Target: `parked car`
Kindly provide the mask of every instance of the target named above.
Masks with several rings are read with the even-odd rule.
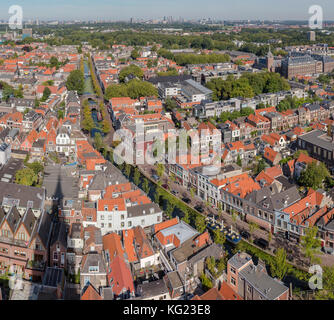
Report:
[[[168,184],[163,184],[162,187],[168,190],[169,188]]]
[[[197,205],[196,207],[195,205],[195,210],[196,210],[201,213],[205,212],[204,211],[203,207],[199,205]]]
[[[261,248],[265,250],[268,249],[269,245],[268,241],[262,238],[259,238],[255,240],[254,243]]]
[[[174,190],[172,190],[171,193],[176,196],[177,194],[178,196],[179,192]]]
[[[250,238],[250,233],[244,230],[244,232],[243,230],[240,234],[243,238],[247,240],[248,239]]]
[[[188,204],[192,201],[188,198],[184,197],[183,199],[182,197],[182,201],[183,201]]]

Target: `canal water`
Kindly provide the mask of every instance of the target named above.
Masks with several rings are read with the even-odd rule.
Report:
[[[84,64],[84,69],[85,81],[84,94],[94,94],[93,84],[92,83],[92,79],[90,74],[90,70],[88,64],[88,63],[85,59]]]
[[[93,120],[96,126],[97,127],[92,130],[91,131],[91,136],[94,137],[97,132],[101,134],[102,138],[104,135],[104,133],[98,128],[101,128],[101,125],[102,121],[99,121],[98,118],[97,113],[98,113],[97,109],[98,109],[98,105],[97,105],[96,101],[92,100],[93,99],[88,99],[88,103],[92,106],[97,108],[96,109],[93,109],[91,113],[92,117]]]

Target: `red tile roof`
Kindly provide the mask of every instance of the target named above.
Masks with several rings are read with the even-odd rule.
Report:
[[[303,153],[300,153],[299,158],[298,156],[297,162],[299,162],[307,164],[311,164],[312,162],[316,162],[317,160]]]
[[[315,208],[320,207],[322,201],[324,196],[318,192],[317,192],[312,189],[310,189],[306,197],[305,197],[297,202],[286,208],[282,210],[290,215],[290,220],[296,220],[297,224],[301,224],[304,220],[310,216],[310,214]]]
[[[81,297],[80,300],[102,300],[102,298],[95,288],[94,288],[92,284],[89,283]]]
[[[170,227],[175,225],[179,223],[178,218],[174,218],[154,225],[154,233],[160,232],[159,231]]]
[[[111,261],[117,256],[124,257],[125,252],[122,246],[121,239],[119,235],[115,233],[110,233],[108,234],[103,236],[102,240],[103,242],[103,248],[104,250],[109,252],[109,256]]]
[[[128,264],[120,256],[116,256],[113,260],[110,265],[110,271],[107,276],[108,280],[108,285],[112,287],[113,293],[117,296],[121,295],[125,291],[132,293],[134,293],[134,285],[132,275]]]
[[[98,204],[97,207],[98,211],[114,211],[116,208],[117,206],[117,210],[115,211],[126,211],[126,207],[124,199],[120,198],[115,198],[117,199],[102,199],[98,200]],[[104,210],[106,206],[108,210]]]
[[[220,300],[225,300],[223,296],[217,288],[211,288],[211,289],[207,291],[207,292],[200,296],[197,295],[192,298],[192,300],[205,300],[209,301]]]
[[[219,290],[219,292],[222,296],[224,300],[243,300],[241,296],[240,296],[224,281],[223,281]]]
[[[267,146],[264,150],[264,155],[263,155],[265,159],[269,160],[272,164],[273,163],[278,155],[278,152],[277,152],[272,149],[268,147]]]

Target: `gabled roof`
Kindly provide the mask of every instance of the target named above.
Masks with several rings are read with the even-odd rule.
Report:
[[[211,289],[207,291],[207,292],[200,296],[196,295],[192,300],[225,300],[221,293],[220,292],[217,288],[211,288]]]
[[[264,150],[264,158],[268,160],[272,163],[274,162],[279,153],[268,147],[267,146]]]
[[[31,236],[36,222],[37,222],[37,220],[32,210],[32,209],[29,208],[25,214],[23,218],[23,224],[29,235],[30,236]]]
[[[132,275],[128,264],[120,256],[116,256],[113,260],[110,265],[109,271],[107,275],[108,281],[108,285],[112,287],[113,293],[117,296],[121,295],[125,291],[130,293],[134,293],[134,285]]]
[[[9,213],[7,214],[6,219],[7,223],[11,230],[14,235],[19,225],[20,219],[21,221],[21,216],[16,207],[12,207]]]
[[[119,235],[115,233],[110,233],[108,234],[103,236],[102,240],[103,244],[103,248],[106,254],[107,262],[110,263],[117,256],[124,257],[125,253],[125,252],[122,246],[121,239]]]
[[[91,283],[88,283],[84,288],[82,294],[80,298],[80,300],[102,300],[102,298],[98,292],[95,288]]]
[[[310,189],[306,197],[303,198],[297,202],[283,210],[285,212],[289,214],[290,215],[290,219],[297,219],[300,224],[306,217],[305,214],[309,215],[316,207],[320,207],[322,201],[324,196],[320,193],[311,189]],[[304,219],[300,220],[300,216],[299,218],[298,215],[303,215]]]

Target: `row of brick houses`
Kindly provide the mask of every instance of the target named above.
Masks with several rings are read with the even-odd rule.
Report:
[[[1,203],[0,212],[0,248],[1,246],[0,261],[1,271],[6,272],[11,268],[12,272],[22,273],[24,278],[37,281],[42,279],[45,269],[49,264],[49,249],[53,225],[51,215],[44,210],[45,194],[45,189],[30,187],[10,183],[0,182],[0,199]]]

